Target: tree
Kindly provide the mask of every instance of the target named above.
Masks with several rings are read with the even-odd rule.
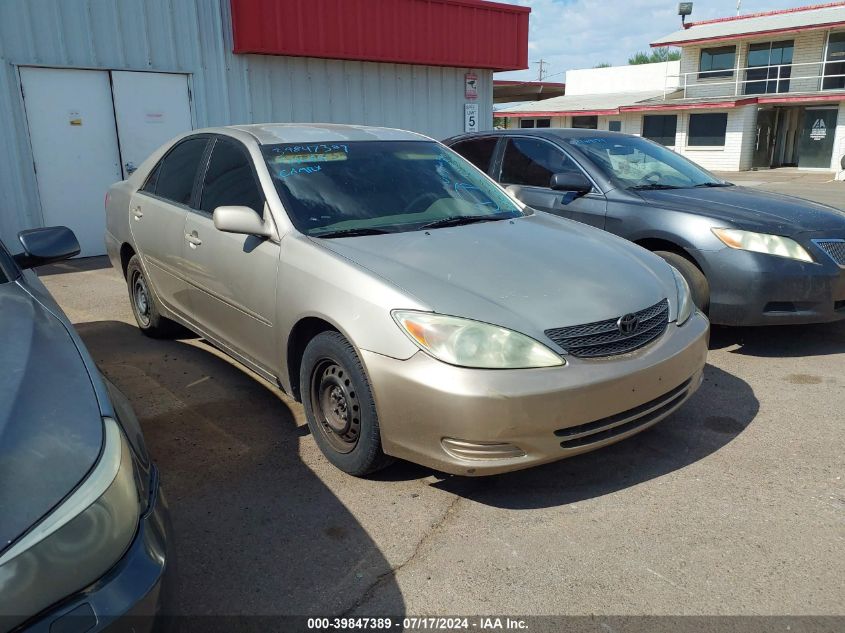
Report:
[[[680,51],[676,50],[670,50],[669,47],[658,47],[649,52],[638,52],[628,59],[628,64],[633,65],[655,63],[679,60],[681,56]]]

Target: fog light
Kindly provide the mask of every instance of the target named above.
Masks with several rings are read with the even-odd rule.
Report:
[[[473,442],[449,438],[442,438],[441,443],[445,451],[453,457],[460,459],[489,460],[508,459],[520,458],[525,456],[525,452],[517,446],[507,443],[479,442]]]

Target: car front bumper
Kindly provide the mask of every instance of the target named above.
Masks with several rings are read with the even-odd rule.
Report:
[[[727,248],[716,251],[697,251],[693,254],[703,266],[711,288],[710,320],[713,324],[739,326],[822,323],[845,319],[845,269],[839,266],[825,254],[802,240],[802,243],[817,261],[810,263],[774,256]]]
[[[156,474],[154,478],[154,489],[149,506],[141,518],[136,536],[123,556],[104,576],[88,587],[67,598],[55,606],[24,623],[20,630],[29,633],[94,633],[107,630],[141,633],[154,630],[158,623],[158,617],[170,594],[175,565],[169,542],[170,526],[169,511]]]
[[[367,351],[361,353],[374,393],[385,452],[444,472],[463,475],[487,475],[516,470],[550,462],[605,446],[648,428],[677,409],[701,385],[709,337],[709,322],[697,312],[681,328],[672,323],[659,340],[631,354],[607,359],[585,360],[568,357],[566,367],[513,370],[488,370],[453,367],[420,352],[404,362]]]

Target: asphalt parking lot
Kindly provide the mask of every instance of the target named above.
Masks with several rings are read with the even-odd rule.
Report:
[[[173,609],[181,614],[433,615],[437,614],[710,615],[844,615],[845,593],[845,323],[760,329],[714,329],[704,385],[684,408],[652,429],[613,447],[536,469],[478,480],[447,476],[402,462],[366,481],[347,477],[325,461],[308,433],[301,406],[198,339],[155,341],[142,336],[133,323],[123,278],[101,257],[58,264],[41,271],[42,279],[75,324],[103,372],[127,394],[140,417],[150,449],[159,465],[173,520],[179,567]]]

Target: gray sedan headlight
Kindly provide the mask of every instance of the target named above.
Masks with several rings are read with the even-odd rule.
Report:
[[[670,265],[675,281],[677,296],[677,315],[676,322],[678,326],[683,325],[691,316],[695,308],[692,298],[690,288],[686,280],[678,269]]]
[[[564,360],[549,348],[528,336],[505,328],[468,319],[426,312],[395,310],[392,314],[396,322],[419,347],[437,359],[453,365],[476,368],[497,369],[534,368],[560,366],[565,364]]]
[[[781,236],[734,229],[720,228],[711,228],[712,232],[726,245],[731,248],[778,256],[811,263],[814,261],[811,256],[800,244],[789,238]]]
[[[0,618],[20,618],[37,613],[66,596],[87,586],[98,579],[119,560],[131,542],[137,529],[142,506],[135,480],[134,466],[131,450],[115,420],[106,417],[104,421],[104,447],[99,460],[87,477],[58,507],[0,557]]]

